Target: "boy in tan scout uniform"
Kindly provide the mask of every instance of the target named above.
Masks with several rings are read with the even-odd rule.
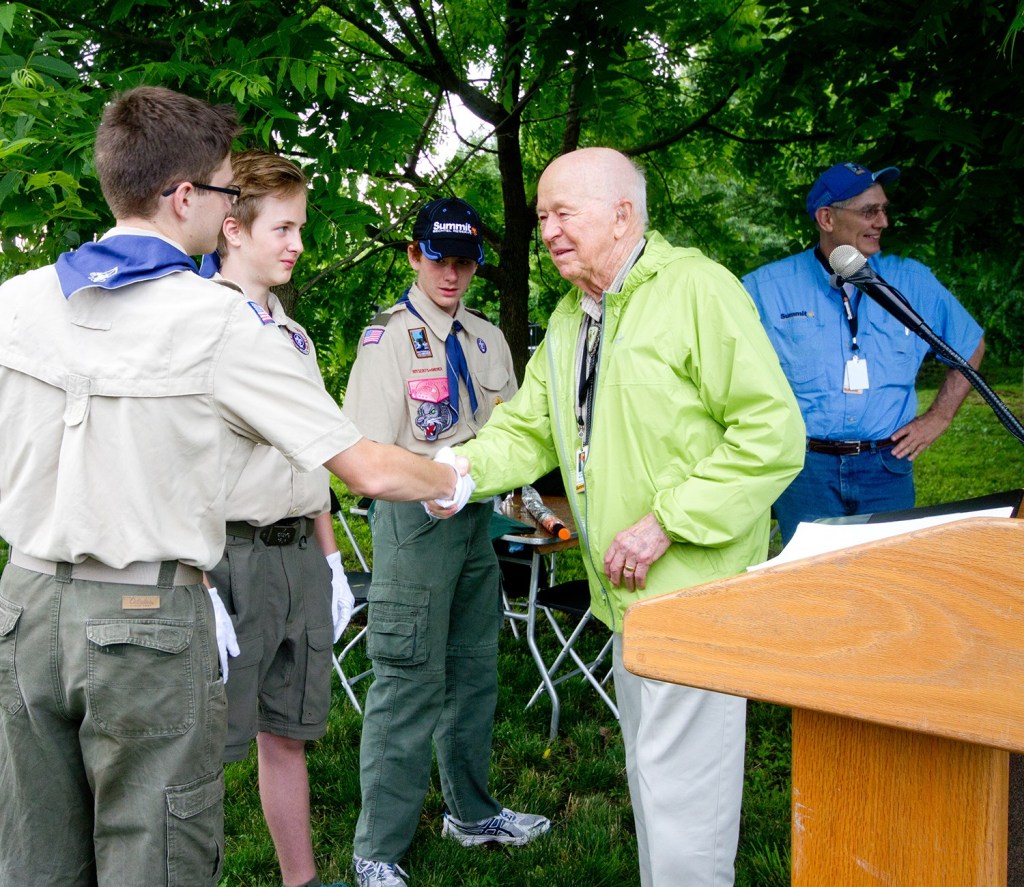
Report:
[[[244,760],[253,737],[257,742],[260,796],[267,824],[276,849],[285,887],[320,887],[311,840],[308,776],[305,743],[324,736],[331,696],[331,649],[350,618],[354,600],[342,568],[330,514],[328,472],[322,468],[300,473],[275,448],[257,444],[227,500],[227,547],[220,563],[206,574],[208,583],[217,589],[232,620],[240,653],[230,664],[230,682],[226,682],[228,730],[224,761]],[[305,330],[287,315],[271,287],[286,284],[303,249],[301,231],[306,222],[307,182],[300,168],[281,156],[250,150],[232,157],[234,181],[243,193],[223,223],[217,253],[206,259],[220,259],[220,273],[267,312],[311,379],[323,386],[314,348]]]
[[[97,174],[118,227],[51,264],[0,285],[0,431],[0,534],[12,548],[0,585],[0,884],[22,887],[215,887],[223,860],[223,754],[227,706],[217,658],[226,659],[230,621],[221,603],[203,588],[201,573],[218,563],[225,548],[226,498],[256,442],[270,442],[303,472],[325,465],[361,495],[418,499],[468,497],[473,482],[442,465],[366,440],[304,369],[300,355],[236,289],[201,279],[191,256],[211,251],[238,190],[233,184],[229,149],[238,129],[234,113],[158,87],[140,87],[115,98],[104,111],[95,146]]]
[[[398,865],[413,839],[430,778],[433,738],[446,805],[443,832],[467,846],[492,841],[522,845],[549,829],[547,818],[506,810],[487,790],[497,686],[497,637],[502,621],[498,566],[489,533],[491,502],[469,505],[453,519],[438,523],[419,506],[377,502],[372,514],[373,576],[370,590],[367,646],[376,677],[367,694],[361,746],[362,808],[356,829],[353,863],[360,887],[402,887],[406,874]],[[509,347],[498,329],[461,302],[484,253],[476,210],[460,199],[433,200],[419,213],[407,254],[417,282],[365,330],[347,388],[343,410],[369,438],[427,455],[473,438],[498,404],[512,397],[517,389]]]

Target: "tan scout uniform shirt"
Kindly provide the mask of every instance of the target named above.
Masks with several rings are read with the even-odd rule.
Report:
[[[269,442],[300,470],[311,471],[361,438],[322,386],[310,379],[301,354],[233,288],[182,271],[112,291],[90,287],[65,300],[52,265],[12,279],[0,287],[0,313],[6,319],[0,331],[0,536],[29,556],[76,563],[89,556],[117,569],[136,561],[179,560],[205,570],[217,565],[225,548],[226,499],[256,442]]]
[[[349,380],[343,410],[368,438],[383,443],[395,443],[418,454],[430,456],[441,446],[458,444],[474,437],[490,417],[495,405],[512,398],[517,389],[511,355],[501,330],[460,303],[454,319],[438,307],[414,284],[408,296],[422,320],[416,316],[401,302],[379,315],[365,331]],[[460,420],[452,427],[446,398],[440,396],[447,383],[445,341],[455,319],[464,326],[459,336],[477,396],[478,407],[474,417],[465,383],[459,383]]]
[[[256,444],[238,481],[228,495],[227,516],[228,521],[246,521],[257,526],[265,526],[282,519],[301,516],[313,518],[329,510],[329,472],[321,466],[305,473],[294,468],[279,451],[268,445]],[[303,328],[286,314],[276,295],[271,294],[268,302],[269,312],[276,324],[276,328],[289,346],[295,350],[308,377],[323,388],[323,381],[318,365],[314,345]]]

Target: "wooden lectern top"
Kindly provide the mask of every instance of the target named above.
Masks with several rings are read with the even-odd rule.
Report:
[[[1024,520],[969,518],[640,601],[628,608],[624,623],[624,664],[639,675],[1010,750],[1024,752]]]

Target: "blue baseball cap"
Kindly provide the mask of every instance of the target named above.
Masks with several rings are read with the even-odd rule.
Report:
[[[475,209],[468,203],[458,198],[440,198],[427,203],[419,212],[412,233],[413,240],[418,242],[424,255],[433,260],[454,256],[472,259],[480,265],[484,264],[483,240],[480,219]]]
[[[811,188],[806,199],[806,209],[813,220],[817,209],[851,198],[865,191],[874,184],[888,184],[899,179],[900,171],[895,167],[886,167],[874,173],[861,164],[853,162],[836,163],[820,175]]]

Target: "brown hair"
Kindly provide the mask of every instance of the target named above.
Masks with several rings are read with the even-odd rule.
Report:
[[[236,153],[232,157],[233,182],[241,189],[241,195],[231,208],[229,216],[237,221],[242,231],[249,233],[261,210],[263,201],[266,196],[280,197],[306,190],[307,178],[295,163],[279,155],[259,150],[250,150]],[[227,254],[228,245],[221,230],[218,240],[218,251],[222,256]]]
[[[118,96],[104,109],[95,143],[95,164],[104,196],[116,218],[138,217],[151,218],[155,213],[160,196],[164,190],[184,181],[205,183],[229,154],[233,140],[240,130],[234,108],[227,105],[212,106],[205,102],[165,88],[144,86],[133,89]]]

